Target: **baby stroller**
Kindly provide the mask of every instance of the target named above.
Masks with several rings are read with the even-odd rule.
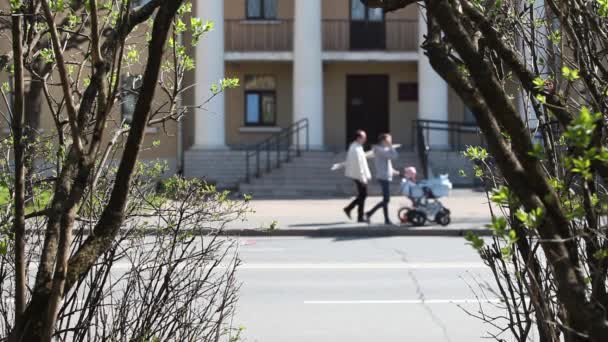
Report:
[[[444,175],[434,178],[417,182],[412,181],[412,176],[408,177],[408,170],[411,176],[412,169],[415,177],[415,169],[407,168],[406,175],[402,180],[401,193],[412,201],[414,207],[403,207],[399,209],[398,216],[401,223],[410,223],[416,226],[423,226],[428,221],[433,221],[443,226],[449,225],[451,221],[450,214],[450,210],[444,206],[439,200],[439,198],[449,196],[452,185],[448,178],[448,175]]]

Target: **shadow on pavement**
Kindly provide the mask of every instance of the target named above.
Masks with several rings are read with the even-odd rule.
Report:
[[[297,224],[291,224],[287,226],[289,227],[323,227],[340,225],[347,224],[347,222],[343,221],[339,222],[323,223],[317,223]]]

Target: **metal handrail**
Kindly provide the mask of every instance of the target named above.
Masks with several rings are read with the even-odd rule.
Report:
[[[422,166],[425,178],[430,176],[429,154],[432,148],[429,141],[430,131],[442,131],[448,133],[448,146],[450,150],[455,150],[463,148],[463,135],[477,135],[479,138],[479,145],[485,145],[484,141],[477,124],[453,121],[433,120],[413,120],[412,131],[412,146],[415,146]]]
[[[431,131],[443,131],[448,132],[449,143],[450,147],[457,149],[463,147],[462,142],[462,135],[467,134],[472,134],[479,135],[480,131],[478,125],[474,123],[459,122],[455,121],[431,120],[413,120],[412,131],[412,146],[416,146],[416,141],[419,137],[416,131],[419,130],[423,131],[424,143],[428,145],[429,133]],[[482,140],[479,144],[483,144]]]
[[[274,134],[266,139],[245,149],[246,168],[245,173],[245,182],[249,184],[252,174],[257,178],[261,177],[263,167],[260,161],[261,154],[266,153],[266,162],[265,169],[267,173],[271,172],[273,168],[280,168],[283,162],[287,163],[291,161],[292,145],[295,145],[295,157],[301,156],[302,148],[300,140],[303,131],[305,141],[304,148],[305,152],[309,150],[309,120],[304,118],[283,129],[279,132]],[[274,165],[271,160],[271,153],[276,153],[276,159]],[[251,165],[251,158],[254,158],[254,169],[250,173]],[[282,151],[284,151],[284,161],[282,161]]]

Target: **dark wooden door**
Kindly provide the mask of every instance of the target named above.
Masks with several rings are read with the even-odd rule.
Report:
[[[368,146],[372,144],[376,143],[378,135],[389,131],[389,79],[387,75],[348,75],[347,81],[347,145],[353,140],[355,133],[358,129],[362,129],[366,131],[368,135]]]

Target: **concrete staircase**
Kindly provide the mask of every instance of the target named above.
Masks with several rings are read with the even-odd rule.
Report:
[[[350,196],[356,193],[355,184],[345,177],[343,170],[333,171],[329,170],[333,163],[345,161],[345,152],[339,153],[315,151],[310,152],[303,152],[301,157],[295,157],[290,163],[284,164],[278,169],[274,169],[269,173],[262,174],[260,178],[252,178],[250,183],[241,183],[239,188],[240,192],[250,194],[254,197],[323,197]],[[415,166],[421,171],[415,152],[401,152],[398,160],[394,162],[395,169],[401,169],[405,166]],[[368,189],[371,195],[377,195],[381,193],[378,185],[373,180]],[[392,192],[397,194],[399,189],[398,181],[392,183]],[[370,160],[370,170],[374,173],[373,160]]]

